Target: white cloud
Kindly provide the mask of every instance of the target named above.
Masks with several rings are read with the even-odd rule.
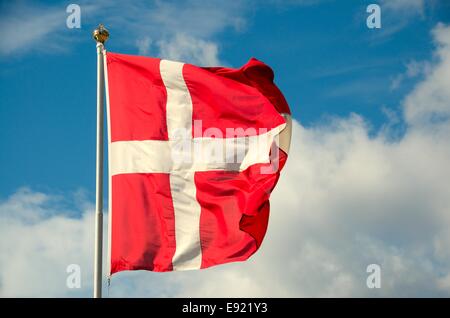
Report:
[[[427,13],[427,7],[432,5],[422,0],[383,0],[380,2],[381,12],[381,23],[382,27],[376,32],[372,32],[372,35],[369,39],[374,43],[379,43],[387,40],[391,38],[391,36],[404,29],[411,23],[417,22],[417,19],[424,19]]]
[[[415,60],[413,60],[406,64],[405,68],[406,68],[404,72],[400,74],[399,74],[392,78],[391,83],[390,89],[395,90],[399,88],[406,80],[413,79],[426,74],[429,72],[430,67],[430,63],[426,61],[422,62],[419,62]]]
[[[409,15],[421,15],[424,13],[425,5],[425,0],[381,0],[382,7],[395,12],[396,14]]]
[[[199,39],[197,39],[185,34],[176,34],[174,37],[168,40],[162,40],[158,42],[159,51],[159,55],[167,59],[189,62],[193,64],[208,66],[217,66],[221,64],[218,58],[218,47],[216,43]]]
[[[125,31],[118,37],[124,39],[137,36],[140,40],[137,44],[140,54],[152,54],[162,58],[173,59],[203,65],[214,65],[223,64],[219,58],[218,44],[212,39],[217,35],[228,29],[239,31],[245,28],[245,16],[248,10],[248,5],[243,1],[201,1],[191,0],[184,2],[173,2],[155,1],[152,5],[145,2],[134,2],[125,8],[105,3],[108,8],[111,17],[106,18],[110,24]],[[149,38],[154,41],[156,50],[150,50],[150,45],[144,40]],[[117,15],[113,14],[116,10],[121,12]]]
[[[334,119],[329,122],[307,128],[294,121],[293,142],[289,160],[278,185],[273,194],[269,230],[260,251],[249,262],[229,264],[201,271],[172,273],[124,272],[113,277],[110,296],[287,296],[450,296],[450,189],[447,184],[450,179],[450,125],[448,95],[450,91],[450,27],[439,25],[433,32],[437,47],[435,60],[430,63],[430,70],[404,100],[404,121],[408,128],[402,137],[393,141],[388,130],[382,130],[374,137],[369,136],[368,124],[358,115]],[[90,295],[93,219],[92,209],[86,203],[72,212],[57,213],[65,208],[59,196],[21,190],[0,204],[0,266],[1,270],[0,293],[7,296]],[[65,267],[72,262],[80,263],[84,272],[82,290],[76,293],[65,288]],[[373,263],[381,265],[382,288],[377,291],[366,288],[366,266]],[[73,218],[75,212],[83,216]]]
[[[65,10],[58,8],[30,7],[20,4],[19,5],[10,7],[6,15],[3,11],[0,21],[0,55],[9,55],[13,53],[26,51],[36,47],[49,50],[54,49],[61,50],[63,46],[58,44],[57,38],[59,40],[63,39],[57,33],[54,38],[49,42],[49,35],[54,32],[59,28],[61,29],[65,28]]]
[[[425,81],[419,83],[415,89],[405,100],[405,117],[408,122],[416,125],[420,123],[426,124],[428,128],[430,121],[443,121],[446,123],[450,115],[450,107],[449,107],[450,93],[450,27],[439,24],[433,31],[434,38],[438,47],[435,56],[440,62],[439,66],[430,71]]]
[[[137,53],[145,55],[150,54],[167,58],[179,58],[186,62],[217,65],[219,60],[217,45],[213,38],[227,29],[241,31],[246,25],[245,16],[250,7],[248,2],[242,1],[210,1],[206,2],[194,0],[179,2],[155,1],[133,1],[126,5],[116,4],[106,0],[100,0],[92,4],[86,1],[80,1],[81,13],[81,28],[92,27],[94,22],[101,21],[113,31],[112,35],[117,42],[137,49]],[[66,27],[66,4],[57,4],[49,6],[24,4],[20,2],[9,4],[0,15],[0,56],[10,56],[14,54],[21,54],[37,50],[45,52],[60,52],[71,47],[71,43],[89,39],[81,38],[79,33]],[[153,51],[151,46],[152,42],[160,44],[154,47],[159,50]]]
[[[91,286],[92,268],[91,261],[93,253],[93,209],[81,193],[76,193],[69,197],[76,202],[76,211],[69,210],[65,207],[69,201],[58,195],[51,195],[39,192],[34,192],[24,187],[0,203],[0,297],[25,297],[78,296],[85,295]],[[73,263],[82,266],[82,290],[67,289],[66,284],[67,275],[66,270],[68,265]],[[79,216],[81,210],[83,214]]]
[[[140,39],[139,38],[136,42],[137,48],[138,46],[138,51],[139,55],[148,55],[150,51],[150,47],[152,43],[152,40],[147,36]]]
[[[166,1],[156,1],[154,8],[147,9],[150,19],[157,25],[159,32],[168,34],[183,31],[193,36],[203,38],[210,37],[224,30],[225,28],[230,27],[236,30],[241,30],[245,25],[245,20],[243,16],[248,11],[245,1],[219,1],[215,0],[206,2],[204,1],[191,0],[179,3],[175,3]]]
[[[5,5],[3,10],[0,14],[0,57],[10,57],[16,55],[22,55],[27,53],[36,51],[44,53],[60,53],[69,50],[72,44],[79,42],[81,38],[76,36],[81,33],[75,31],[76,29],[69,29],[66,24],[66,20],[69,15],[66,11],[67,4],[60,4],[51,6],[38,4],[19,2],[12,2]],[[85,18],[96,11],[100,7],[96,4],[87,4],[81,1],[81,29],[85,22]]]

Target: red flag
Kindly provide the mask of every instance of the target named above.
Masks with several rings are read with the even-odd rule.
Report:
[[[203,68],[192,65],[153,58],[106,53],[108,98],[110,202],[110,274],[125,270],[138,270],[167,271],[205,268],[229,262],[246,260],[260,247],[267,228],[269,213],[269,196],[276,183],[287,156],[287,151],[278,140],[281,131],[286,132],[286,119],[291,112],[283,96],[273,82],[273,71],[266,65],[255,58],[239,69],[223,68]]]

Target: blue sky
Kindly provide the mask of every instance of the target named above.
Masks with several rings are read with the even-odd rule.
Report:
[[[304,264],[303,270],[276,279],[286,284],[283,288],[252,276],[251,269],[230,265],[207,273],[220,273],[231,281],[243,282],[242,295],[253,295],[251,285],[279,296],[428,295],[450,295],[450,257],[445,247],[449,243],[448,192],[444,186],[450,175],[448,168],[449,94],[450,2],[434,0],[334,1],[330,0],[206,1],[134,1],[123,5],[100,1],[77,1],[81,8],[81,29],[69,29],[66,25],[66,1],[16,1],[0,3],[0,209],[6,218],[28,233],[47,233],[39,238],[21,240],[25,249],[17,251],[17,265],[25,262],[24,256],[36,244],[47,244],[45,238],[56,239],[66,229],[74,229],[88,236],[95,183],[96,50],[90,32],[102,21],[112,34],[105,47],[114,52],[155,56],[203,65],[219,64],[238,67],[254,56],[274,68],[277,84],[285,95],[296,119],[292,144],[293,154],[273,200],[273,206],[299,222],[298,236],[291,238],[300,250],[290,265]],[[360,266],[377,260],[386,266],[392,282],[383,293],[371,294],[358,283],[366,273]],[[55,260],[58,252],[81,263],[88,262],[90,250],[73,243],[73,255],[48,246],[50,263],[60,270],[66,261]],[[174,292],[161,277],[161,290],[152,290],[152,295],[196,295],[189,285],[192,279],[180,274],[181,294]],[[366,6],[371,3],[381,4],[382,29],[368,29]],[[136,286],[143,277],[131,273],[122,289],[140,297],[151,291]],[[259,258],[287,257],[277,245],[283,239],[275,235]],[[46,226],[54,226],[52,215],[68,217],[53,235],[45,232]],[[289,224],[274,214],[272,232],[284,233]],[[90,295],[85,289],[78,294],[36,288],[39,295]],[[204,287],[211,295],[235,295],[229,290]],[[267,262],[268,266],[257,265],[259,273],[272,273],[277,263]],[[0,280],[6,286],[11,275],[5,268]],[[29,295],[22,290],[11,288],[9,295]],[[322,277],[305,274],[307,269],[317,269]],[[14,214],[20,215],[20,220],[11,221]],[[323,259],[329,260],[330,266],[323,266]],[[200,281],[207,278],[194,274]]]
[[[310,5],[297,1],[272,1],[237,3],[232,9],[225,5],[224,14],[234,14],[237,21],[229,21],[225,18],[208,33],[191,26],[200,37],[218,44],[218,61],[237,67],[253,56],[272,66],[276,74],[276,81],[284,93],[293,111],[294,117],[307,126],[333,115],[346,116],[353,112],[360,114],[373,124],[375,129],[386,121],[383,106],[397,111],[403,92],[415,81],[406,81],[394,90],[390,88],[394,78],[405,71],[406,64],[414,60],[430,59],[432,44],[430,30],[438,21],[445,22],[449,20],[448,5],[438,2],[422,8],[406,7],[381,15],[384,28],[395,27],[399,24],[405,24],[393,34],[384,29],[368,29],[366,25],[366,7],[371,1],[325,1]],[[133,54],[139,54],[136,42],[143,33],[130,30],[132,11],[128,6],[111,8],[107,6],[85,10],[81,3],[81,29],[68,29],[65,24],[67,2],[29,2],[2,4],[2,12],[6,15],[12,12],[29,21],[42,12],[52,12],[61,19],[45,35],[1,56],[0,117],[2,130],[0,163],[3,168],[0,189],[1,196],[7,196],[21,186],[68,191],[81,187],[92,192],[94,184],[95,95],[96,67],[95,43],[91,40],[91,32],[97,22],[105,22],[111,33],[107,48],[112,51]],[[165,28],[151,21],[152,26],[148,36],[153,37],[156,29]],[[146,22],[143,18],[135,23],[146,30]],[[118,12],[122,12],[126,15],[115,24]],[[150,49],[148,54],[160,55],[157,49]],[[168,33],[173,33],[178,26],[172,26]],[[186,23],[197,23],[192,19],[186,18]],[[158,4],[148,6],[150,10]]]

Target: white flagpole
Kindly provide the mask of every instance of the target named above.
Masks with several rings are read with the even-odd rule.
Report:
[[[95,222],[95,239],[94,272],[94,298],[102,298],[102,256],[103,234],[103,152],[104,100],[105,85],[104,78],[104,58],[103,60],[104,42],[108,39],[109,33],[101,23],[98,28],[93,31],[93,36],[97,44],[96,46],[97,50],[97,119],[96,150],[96,199]]]

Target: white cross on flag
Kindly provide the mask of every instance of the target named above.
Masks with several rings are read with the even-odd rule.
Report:
[[[109,139],[109,221],[109,242],[110,274],[125,270],[139,270],[164,271],[198,269],[229,262],[247,260],[260,246],[267,228],[269,213],[269,196],[278,181],[280,171],[286,161],[290,136],[290,112],[285,99],[273,82],[273,70],[255,58],[239,69],[217,67],[208,68],[153,58],[107,53],[106,57]]]

